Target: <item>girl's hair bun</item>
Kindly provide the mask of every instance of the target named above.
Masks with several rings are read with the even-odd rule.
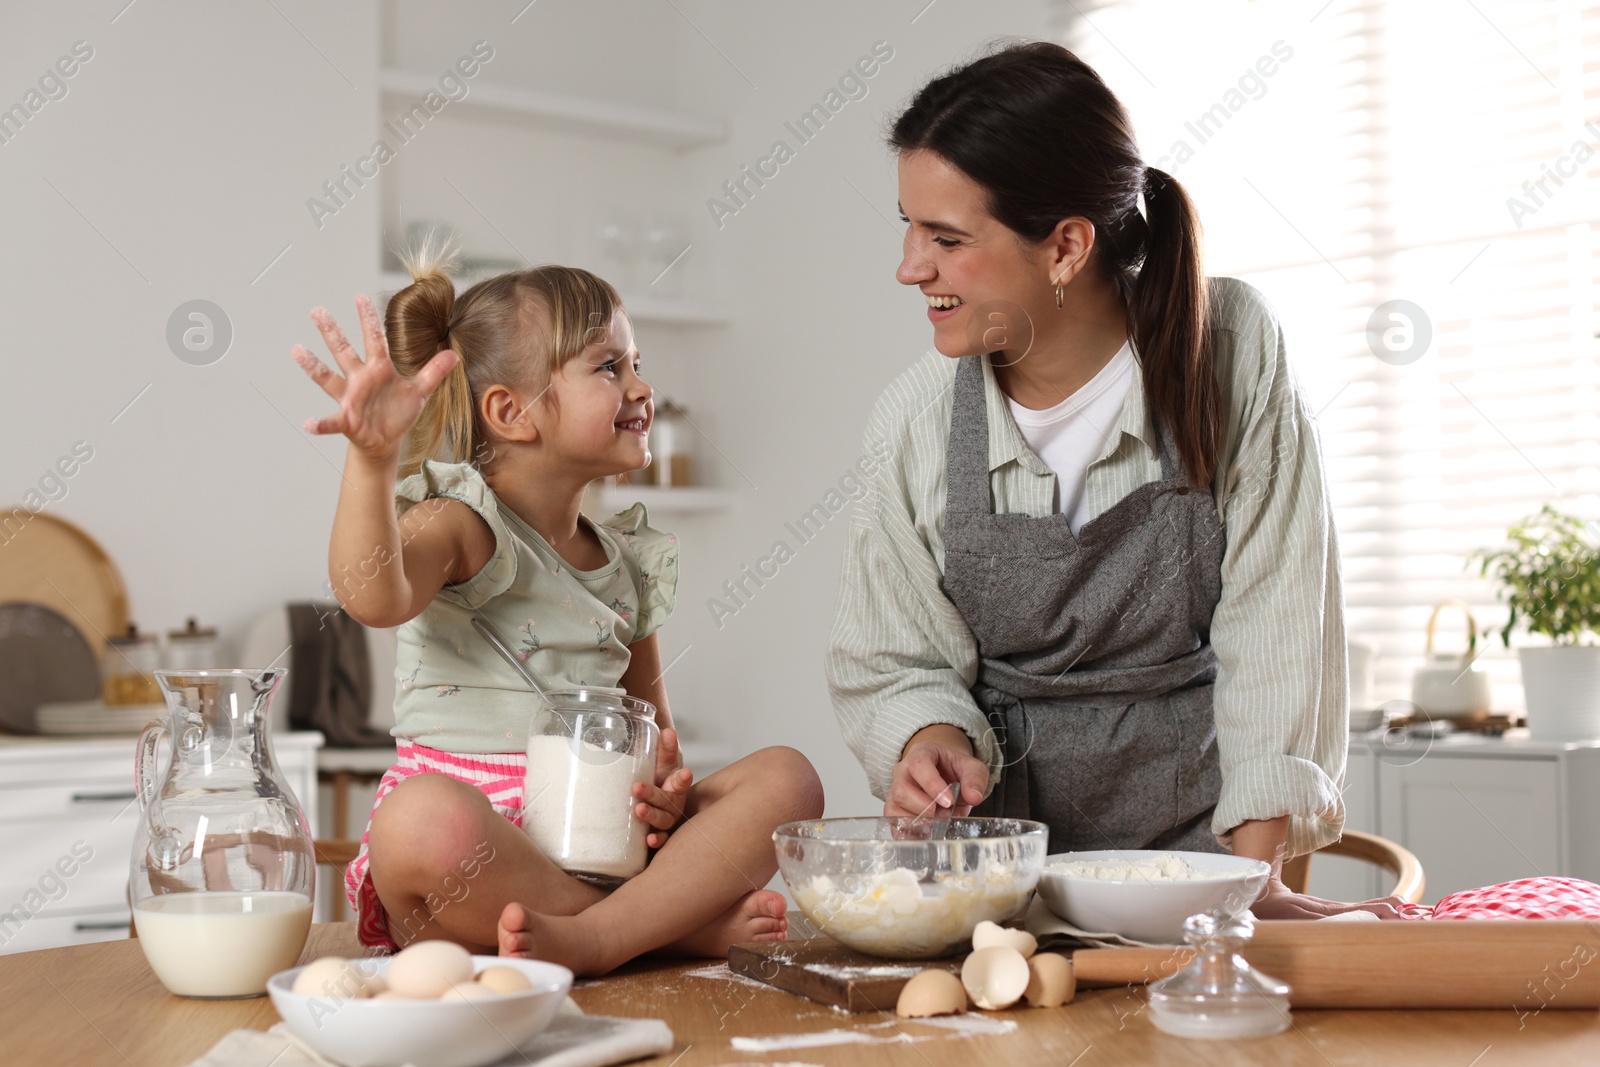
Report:
[[[450,271],[458,264],[459,252],[449,238],[430,230],[418,245],[401,250],[400,258],[413,283],[395,294],[388,306],[385,317],[391,356],[399,373],[404,376],[412,376],[435,354],[447,347],[455,308],[455,285]]]

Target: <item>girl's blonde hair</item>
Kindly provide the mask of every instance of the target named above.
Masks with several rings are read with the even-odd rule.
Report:
[[[584,269],[547,264],[507,273],[481,281],[457,295],[450,272],[456,257],[447,244],[436,245],[432,236],[401,256],[413,283],[392,296],[384,315],[390,354],[399,375],[412,377],[437,353],[449,347],[460,359],[429,399],[407,440],[399,471],[401,478],[419,471],[424,460],[481,463],[494,445],[478,411],[478,401],[489,386],[501,384],[529,391],[552,403],[555,396],[546,394],[554,374],[579,355],[595,337],[594,328],[608,331],[613,315],[624,306],[614,286]]]

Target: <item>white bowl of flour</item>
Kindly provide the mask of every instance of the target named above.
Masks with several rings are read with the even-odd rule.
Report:
[[[1271,868],[1265,862],[1226,854],[1164,850],[1108,850],[1061,853],[1047,857],[1037,885],[1038,895],[1053,914],[1087,933],[1108,933],[1150,943],[1181,944],[1183,921],[1190,915],[1222,906],[1237,914],[1249,908],[1265,886]]]

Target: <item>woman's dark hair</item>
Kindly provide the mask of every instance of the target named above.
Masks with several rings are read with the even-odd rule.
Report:
[[[996,51],[928,82],[894,123],[888,141],[897,151],[927,150],[947,160],[987,191],[989,213],[1029,243],[1043,241],[1064,217],[1085,217],[1095,225],[1095,244],[1090,264],[1129,293],[1130,330],[1141,360],[1146,400],[1154,419],[1172,435],[1192,485],[1203,488],[1213,480],[1223,430],[1222,407],[1209,338],[1206,283],[1201,264],[1199,219],[1188,196],[1172,176],[1143,164],[1126,110],[1095,72],[1068,50],[1048,42],[1027,42]],[[1137,209],[1142,195],[1148,220]]]

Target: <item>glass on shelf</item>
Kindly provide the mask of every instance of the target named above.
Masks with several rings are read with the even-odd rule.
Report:
[[[688,227],[681,213],[657,213],[646,223],[642,235],[643,255],[647,276],[639,291],[645,296],[654,299],[672,300],[681,296],[684,289],[683,281],[687,267],[685,252],[689,249]]]

